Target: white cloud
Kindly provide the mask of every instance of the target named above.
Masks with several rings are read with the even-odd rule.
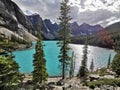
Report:
[[[80,4],[79,2],[77,3],[73,1],[71,2],[73,3],[72,6],[78,6],[80,10],[78,11],[83,12],[85,11],[88,10],[94,11],[100,9],[108,10],[112,12],[116,11],[120,11],[120,0],[83,0],[85,1],[81,0],[81,2]],[[79,1],[80,1],[80,0],[79,0]]]
[[[119,22],[120,21],[120,17],[119,19],[115,17],[110,17],[112,18],[105,20],[108,22],[107,25],[107,26],[112,24],[116,22]]]
[[[48,18],[52,20],[53,21],[57,21],[57,19],[59,15],[60,1],[61,0],[11,0],[17,3],[24,13],[26,13],[26,10],[30,10],[28,11],[34,13],[39,13],[42,18],[44,19]]]
[[[117,18],[113,16],[114,17],[109,18],[104,21],[99,21],[98,24],[100,24],[104,26],[105,24],[107,26],[113,24],[117,22],[120,22],[120,18]]]
[[[120,0],[70,0],[71,10],[71,14],[74,22],[75,21],[79,22],[79,24],[81,24],[85,22],[91,24],[95,24],[99,23],[104,26],[108,25],[108,24],[113,21],[108,22],[107,20],[112,19],[110,18],[115,17],[114,20],[115,21],[117,21],[120,16]],[[39,13],[42,18],[45,19],[47,18],[52,20],[54,22],[58,22],[57,18],[59,17],[60,8],[60,4],[61,0],[12,0],[17,3],[24,12],[26,12],[27,9],[28,10],[30,11],[26,13],[30,13],[28,14],[32,13]]]
[[[88,0],[83,4],[87,5],[91,5],[93,1],[94,0]]]
[[[91,24],[101,24],[103,26],[109,25],[109,23],[113,23],[119,21],[120,21],[118,18],[120,18],[120,13],[119,15],[120,11],[120,0],[81,0],[81,1],[80,5],[78,2],[78,5],[74,5],[73,3],[72,8],[73,8],[77,6],[79,13],[75,13],[75,12],[72,14],[75,20],[79,22],[79,24],[82,24],[84,22]],[[114,17],[114,20],[111,20],[112,17]],[[73,15],[74,14],[76,15]],[[108,21],[109,20],[111,21]]]
[[[31,15],[35,13],[35,12],[28,10],[26,10],[23,12],[27,15]]]
[[[77,5],[80,4],[80,0],[69,0],[69,3],[73,5]]]

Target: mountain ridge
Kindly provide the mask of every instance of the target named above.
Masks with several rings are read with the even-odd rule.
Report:
[[[102,47],[107,48],[114,48],[114,46],[116,42],[117,39],[119,42],[120,38],[120,22],[116,22],[116,23],[110,25],[105,28],[104,28],[95,34],[94,35],[90,35],[88,39],[89,39],[88,42],[90,45]],[[85,40],[85,36],[78,36],[80,37],[76,37],[72,38],[72,42],[78,44],[84,44]]]
[[[16,35],[14,36],[19,37],[28,42],[34,41],[38,39],[36,37],[32,35],[33,27],[31,23],[27,18],[22,11],[13,1],[9,0],[0,0],[0,32],[1,34],[5,34],[5,36],[10,38],[11,38],[12,35]],[[10,30],[11,32],[9,36],[8,37],[9,32]],[[2,27],[2,31],[1,29]],[[3,30],[4,29],[6,30]]]
[[[58,38],[58,31],[60,28],[59,24],[55,23],[52,23],[50,19],[44,19],[43,21],[42,16],[41,18],[39,14],[34,14],[32,15],[27,16],[31,21],[33,25],[33,26],[37,26],[37,22],[36,24],[37,21],[34,19],[38,18],[38,21],[41,22],[42,26],[42,30],[44,37],[46,37],[48,39],[53,39]],[[84,23],[80,25],[79,26],[77,22],[74,22],[70,24],[71,28],[71,36],[74,37],[84,35],[89,35],[94,34],[103,29],[104,28],[100,25],[91,25]],[[51,37],[52,38],[47,37],[48,33]],[[42,21],[39,20],[40,18],[41,20]],[[90,29],[92,30],[89,30]]]

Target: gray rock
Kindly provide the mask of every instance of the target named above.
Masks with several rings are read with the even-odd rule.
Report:
[[[29,33],[33,33],[33,28],[32,24],[29,20],[24,14],[21,10],[13,1],[9,0],[0,0],[0,27],[6,28],[7,29],[13,32],[13,34],[16,33],[14,34],[18,34],[18,36],[24,38],[22,39],[26,39],[26,41],[31,41],[37,39],[36,37],[35,37],[31,34]],[[27,39],[24,37],[30,37],[32,38],[27,38]],[[5,32],[8,33],[9,35],[9,32]],[[1,28],[0,30],[1,32]]]

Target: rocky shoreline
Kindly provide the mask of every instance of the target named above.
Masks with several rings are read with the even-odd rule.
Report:
[[[80,79],[77,77],[67,78],[64,80],[64,84],[62,85],[58,84],[58,82],[62,80],[62,77],[58,76],[59,77],[56,76],[54,77],[48,77],[48,78],[45,84],[46,89],[44,90],[120,90],[120,87],[116,86],[108,85],[102,85],[99,87],[97,86],[93,89],[91,89],[91,88],[87,86],[82,84],[81,82],[80,84]],[[32,74],[25,74],[24,73],[25,77],[23,81],[24,84],[30,86],[32,86]],[[32,87],[29,87],[29,90],[32,90],[30,88]]]
[[[18,45],[14,51],[20,51],[30,49],[34,48],[33,47],[33,45],[27,45],[21,44],[19,45]]]

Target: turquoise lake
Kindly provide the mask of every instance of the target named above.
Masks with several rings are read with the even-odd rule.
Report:
[[[58,42],[56,41],[44,41],[44,42],[45,47],[44,45],[45,58],[47,62],[46,63],[47,73],[48,71],[49,76],[56,76],[61,75],[61,71],[59,67],[60,64],[58,60],[59,49],[56,44]],[[91,46],[89,46],[88,49],[88,68],[89,68],[91,60],[93,59],[94,60],[95,68],[95,69],[99,68],[104,67],[107,65],[107,61],[108,61],[109,54],[111,54],[111,61],[114,56],[115,54],[116,53],[112,50],[111,50],[103,48]],[[32,67],[33,59],[33,55],[35,52],[34,46],[33,44],[33,48],[27,50],[17,51],[13,52],[14,56],[15,54],[15,59],[18,64],[19,64],[20,68],[21,69],[19,69],[21,73],[31,73],[33,70],[33,65]],[[82,59],[83,51],[83,45],[70,44],[71,49],[74,53],[75,67],[75,75],[78,72],[80,64]]]

